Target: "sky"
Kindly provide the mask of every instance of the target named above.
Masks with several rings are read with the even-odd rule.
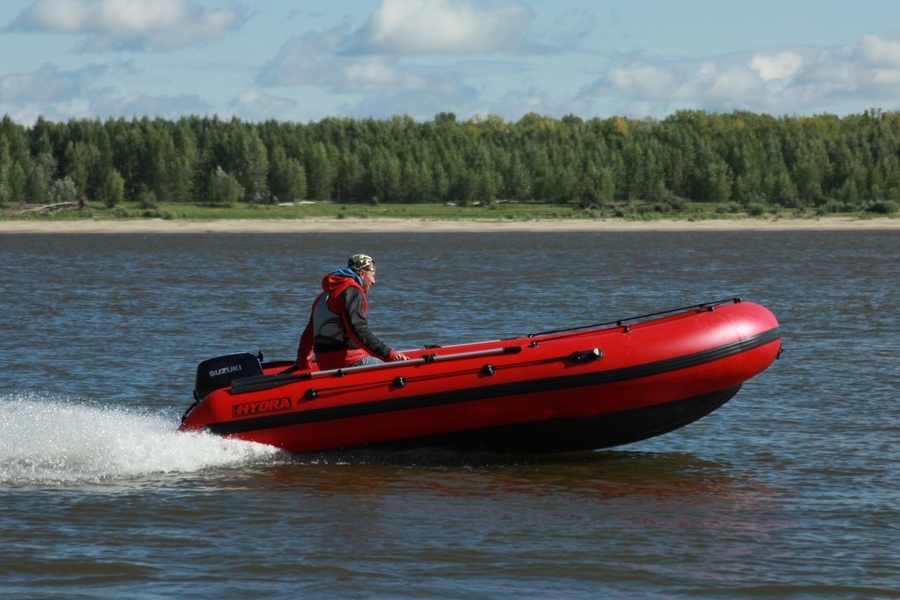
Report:
[[[51,120],[202,116],[251,121],[316,122],[326,118],[385,119],[402,114],[424,123],[440,113],[452,113],[462,120],[494,115],[513,122],[530,113],[557,118],[572,114],[585,119],[618,116],[661,119],[683,108],[726,113],[743,110],[774,115],[858,114],[868,109],[900,110],[900,1],[894,0],[33,0],[2,0],[0,7],[0,113],[23,125],[32,125],[38,117]]]

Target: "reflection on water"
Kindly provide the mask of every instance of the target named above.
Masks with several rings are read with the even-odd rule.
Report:
[[[683,491],[690,493],[714,493],[742,485],[735,479],[731,465],[697,458],[689,453],[645,453],[619,450],[544,456],[516,456],[428,451],[393,453],[338,452],[314,456],[295,456],[287,463],[274,464],[256,472],[253,481],[264,488],[334,490],[340,493],[394,493],[399,487],[424,485],[431,491],[459,495],[482,490],[541,495],[551,493],[583,494],[609,498],[641,492],[656,496]]]

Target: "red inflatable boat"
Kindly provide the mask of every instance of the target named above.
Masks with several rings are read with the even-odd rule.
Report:
[[[525,337],[406,351],[409,361],[326,371],[291,371],[288,362],[260,363],[256,356],[244,353],[208,359],[198,366],[194,403],[184,416],[179,430],[208,432],[276,446],[293,454],[362,447],[391,449],[430,448],[536,453],[596,449],[634,442],[672,431],[707,415],[733,397],[745,381],[766,369],[781,353],[779,324],[771,312],[759,304],[730,299],[602,324],[532,334]]]

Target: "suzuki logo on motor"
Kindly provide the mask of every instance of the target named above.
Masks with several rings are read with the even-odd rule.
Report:
[[[238,364],[239,365],[232,365],[214,370],[209,371],[209,377],[213,378],[214,377],[228,373],[237,372],[242,370],[242,366]]]
[[[233,416],[237,417],[263,413],[291,410],[291,401],[290,397],[282,397],[238,404],[233,405]]]

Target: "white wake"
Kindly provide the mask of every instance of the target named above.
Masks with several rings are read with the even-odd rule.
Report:
[[[216,468],[245,466],[270,461],[281,454],[278,450],[269,446],[198,433],[180,433],[176,431],[177,423],[171,416],[141,412],[120,407],[104,407],[71,401],[33,397],[0,395],[0,487],[30,485],[53,486],[88,483],[121,482],[145,476],[172,474],[193,474]]]

